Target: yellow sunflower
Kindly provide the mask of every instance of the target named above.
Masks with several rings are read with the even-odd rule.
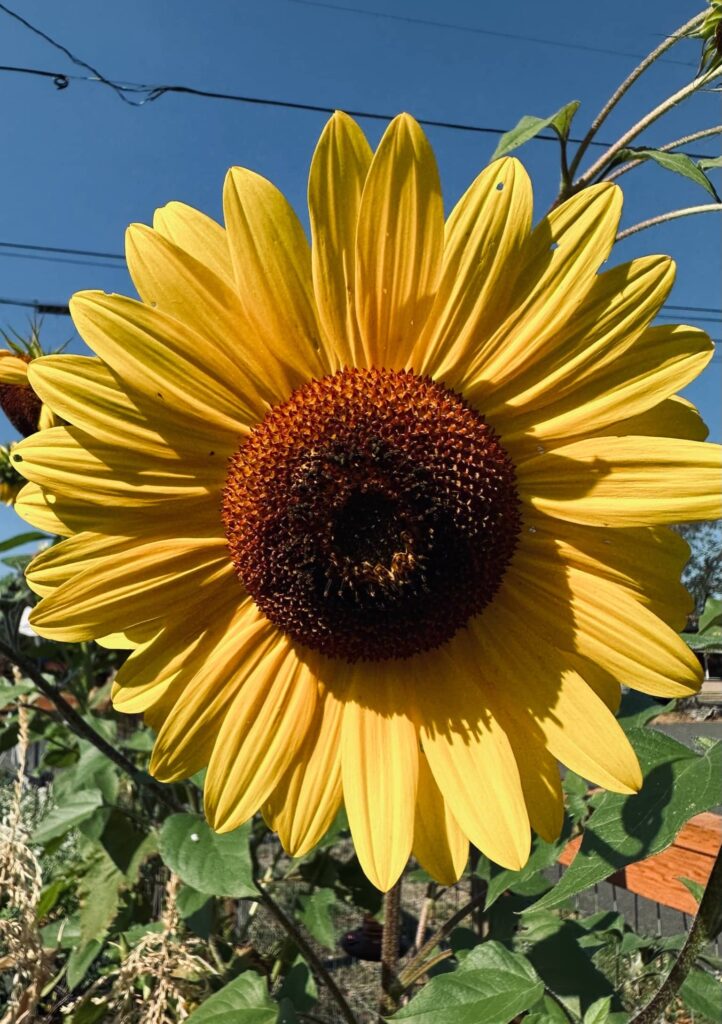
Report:
[[[158,733],[150,769],[161,780],[183,779],[207,765],[204,809],[215,830],[231,830],[260,809],[290,854],[301,855],[318,843],[344,802],[361,865],[379,889],[393,885],[411,853],[440,881],[453,882],[465,867],[469,840],[499,864],[518,869],[529,855],[530,827],[549,840],[559,833],[563,805],[557,760],[605,788],[631,793],[641,784],[638,762],[614,715],[622,683],[651,694],[686,695],[698,688],[699,665],[677,634],[690,605],[678,578],[688,549],[664,523],[719,516],[720,455],[692,406],[673,395],[701,371],[713,351],[706,334],[689,326],[648,327],[672,287],[673,263],[655,255],[598,273],[612,250],[622,201],[618,187],[602,183],[576,195],[532,227],[532,191],[526,172],[514,158],[496,161],[478,176],[445,223],[435,157],[419,125],[406,114],[393,120],[374,154],[356,123],[338,113],[327,124],[313,157],[309,185],[312,246],[287,201],[268,181],[247,169],[231,169],[224,190],[225,229],[192,208],[173,202],[127,234],[127,260],[142,301],[93,291],[74,296],[74,323],[98,358],[65,355],[33,361],[28,375],[39,396],[70,424],[41,432],[19,444],[14,457],[28,481],[15,507],[31,523],[69,538],[33,560],[28,579],[42,599],[30,619],[39,635],[69,642],[98,638],[135,648],[116,678],[115,706],[144,716]]]
[[[16,344],[11,341],[12,349],[0,350],[0,407],[14,428],[23,436],[28,436],[39,430],[57,425],[58,421],[48,406],[43,404],[28,381],[28,364],[42,352],[34,329],[29,343],[25,344]],[[13,445],[0,445],[0,502],[11,506],[25,482],[13,463],[11,456]]]

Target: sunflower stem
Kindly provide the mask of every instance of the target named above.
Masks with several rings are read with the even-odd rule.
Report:
[[[665,980],[650,1001],[636,1014],[631,1018],[630,1024],[654,1024],[661,1019],[682,985],[700,952],[707,943],[713,942],[722,929],[722,849],[720,849],[698,908],[697,913],[684,944]]]
[[[722,203],[713,203],[679,209],[655,216],[644,221],[638,223],[624,230],[617,235],[615,241],[618,242],[638,232],[653,226],[687,216],[711,212],[722,212]]]
[[[0,638],[0,653],[4,654],[54,705],[61,716],[76,735],[88,741],[126,773],[138,784],[151,788],[160,801],[175,812],[186,810],[161,785],[144,772],[138,770],[130,760],[101,736],[73,707],[56,687],[45,679],[37,667],[10,644]]]
[[[333,978],[302,933],[261,884],[256,882],[259,900],[273,916],[296,945],[311,968],[316,977],[328,990],[335,1002],[346,1024],[359,1024],[357,1019]]]
[[[580,176],[572,186],[571,191],[576,193],[591,183],[595,176],[602,173],[609,165],[617,154],[648,127],[670,110],[694,93],[722,74],[722,69],[715,69],[695,79],[668,97],[646,115],[638,121],[599,157],[597,161]]]
[[[401,876],[391,889],[384,895],[384,918],[381,951],[381,994],[379,1009],[382,1014],[389,1014],[396,1009],[400,993],[397,975],[401,921],[401,901],[402,879]]]
[[[699,139],[722,133],[722,125],[718,125],[709,128],[703,129],[654,148],[659,152],[667,152],[688,144]],[[620,177],[624,174],[645,162],[643,159],[634,159],[629,162],[624,164],[620,167],[613,170],[611,173],[604,175],[603,180],[609,181],[613,181]]]
[[[569,168],[570,178],[574,175],[585,153],[598,130],[612,111],[639,77],[660,57],[698,24],[703,21],[707,11],[701,11],[667,37],[653,50],[645,57],[620,85],[609,99],[593,121],[587,133],[580,144]]]

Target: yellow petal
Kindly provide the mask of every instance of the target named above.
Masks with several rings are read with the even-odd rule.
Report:
[[[395,118],[387,128],[371,163],[361,201],[356,242],[356,309],[368,365],[402,368],[405,364],[433,303],[439,276],[443,243],[443,206],[437,168],[433,152],[420,126],[406,113]]]
[[[540,573],[545,571],[545,563],[568,565],[573,568],[589,572],[618,584],[675,629],[682,631],[691,608],[690,596],[679,580],[689,556],[689,546],[677,533],[666,527],[645,527],[610,530],[564,522],[549,517],[537,516],[526,520],[535,532],[522,534],[524,556],[538,563]]]
[[[312,262],[314,287],[320,322],[336,358],[333,369],[365,365],[355,308],[355,245],[357,221],[362,191],[372,156],[372,151],[360,127],[347,115],[337,111],[327,123],[316,147],[310,169],[308,196],[312,238]]]
[[[134,641],[124,632],[116,632],[103,637],[99,637],[95,639],[95,643],[104,648],[110,650],[127,650],[132,651],[136,649],[138,644]]]
[[[464,872],[469,852],[469,842],[452,816],[431,772],[425,755],[421,753],[419,757],[419,774],[416,811],[414,822],[413,855],[430,875],[443,885],[454,885]]]
[[[695,407],[687,400],[677,395],[662,402],[650,410],[608,426],[599,432],[608,435],[629,436],[627,435],[683,438],[696,441],[704,441],[710,432]]]
[[[111,371],[98,358],[65,354],[38,358],[30,365],[29,378],[34,389],[43,401],[51,405],[64,420],[103,441],[117,444],[122,436],[124,443],[161,458],[177,459],[179,455],[208,456],[209,439],[192,430],[181,412],[168,409],[168,415],[156,415],[155,422],[142,411],[143,395],[137,394],[132,397]],[[218,445],[226,444],[226,451],[219,451],[219,459],[232,453],[235,445],[222,436],[218,438]],[[215,438],[209,440],[216,445]]]
[[[619,420],[646,412],[684,387],[701,373],[713,355],[714,347],[708,336],[696,328],[666,325],[648,329],[612,363],[567,392],[562,399],[552,401],[544,407],[513,418],[505,417],[504,434],[505,441],[523,437],[542,442],[600,430]]]
[[[637,259],[600,274],[594,280],[582,304],[560,328],[550,349],[530,350],[527,360],[505,384],[487,388],[483,404],[485,414],[505,434],[515,418],[554,402],[598,374],[629,348],[655,315],[669,293],[674,279],[674,263],[666,256],[649,256]]]
[[[315,309],[312,280],[310,247],[298,218],[285,198],[269,181],[249,170],[235,167],[228,172],[224,188],[224,213],[237,293],[250,339],[262,350],[275,356],[287,368],[294,387],[330,371],[331,363],[324,352]]]
[[[345,703],[342,731],[342,767],[344,799],[356,851],[364,872],[377,888],[385,892],[398,880],[411,853],[418,774],[418,740],[416,727],[402,709],[400,690],[403,685],[401,674],[396,678],[392,664],[358,662],[353,667],[353,688]]]
[[[111,501],[105,496],[96,494],[96,500],[89,500],[84,490],[80,487],[76,494],[63,494],[29,482],[19,493],[15,509],[27,522],[39,529],[62,536],[69,536],[81,531],[116,536],[118,529],[118,505],[122,505],[122,529],[125,536],[167,536],[176,534],[179,519],[183,521],[185,531],[190,535],[212,537],[222,535],[222,526],[216,502],[208,499],[208,492],[194,499],[178,499],[170,502],[167,495],[161,502],[151,504],[146,499],[132,506],[116,498]]]
[[[109,556],[117,558],[122,555],[127,544],[127,538],[110,537],[84,532],[71,537],[46,549],[35,556],[26,570],[25,576],[29,586],[37,595],[46,596],[84,570],[89,569]]]
[[[202,612],[196,637],[189,640],[174,623],[128,661],[132,664],[119,675],[119,686],[113,697],[114,703],[121,711],[144,710],[145,719],[158,733],[149,770],[162,781],[171,781],[189,776],[208,764],[222,724],[241,688],[275,651],[278,633],[248,599],[233,603],[219,599],[216,603],[216,615],[207,616]]]
[[[75,531],[69,526],[60,520],[49,502],[45,490],[36,483],[27,483],[19,492],[15,500],[14,509],[21,518],[36,528],[60,536],[69,536]]]
[[[420,680],[416,693],[422,746],[435,779],[454,819],[471,842],[497,863],[513,870],[519,870],[528,860],[530,845],[529,822],[518,769],[511,746],[504,730],[485,705],[477,684],[483,663],[466,657],[464,634],[459,633],[447,647],[440,649],[427,674]]]
[[[508,313],[514,297],[514,281],[523,246],[530,231],[532,211],[532,191],[528,175],[520,162],[512,158],[504,158],[493,163],[480,174],[457,204],[447,221],[440,281],[434,305],[422,335],[414,348],[410,363],[418,373],[432,375],[439,379],[462,379],[471,355],[484,339],[496,329]]]
[[[601,666],[622,684],[658,696],[690,696],[700,687],[701,669],[695,657],[677,633],[615,583],[594,574],[548,562],[540,575],[540,565],[529,559],[518,558],[504,585],[504,602],[513,602],[521,617],[532,615],[533,628],[558,648],[571,650]]]
[[[170,614],[189,616],[204,600],[207,592],[234,585],[234,575],[224,542],[175,538],[148,543],[128,541],[125,549],[126,567],[121,566],[117,555],[110,555],[81,571],[42,600],[31,613],[31,624],[40,635],[48,638],[69,641],[87,640],[152,620],[162,620]]]
[[[271,405],[285,399],[299,379],[283,365],[283,346],[277,345],[272,349],[259,345],[255,322],[249,319],[233,285],[215,274],[202,263],[145,225],[133,224],[126,231],[126,256],[128,267],[139,294],[145,303],[170,315],[218,350],[218,356],[228,361],[229,382],[240,395],[254,400],[254,410],[261,417]]]
[[[231,831],[252,816],[267,799],[293,761],[314,718],[317,696],[316,677],[298,657],[294,649],[279,635],[273,654],[265,657],[240,688],[220,727],[208,768],[204,792],[205,811],[209,822],[217,832]]]
[[[50,490],[55,489],[74,494],[87,501],[112,501],[119,505],[138,506],[147,503],[198,498],[220,492],[225,476],[225,465],[219,460],[194,458],[160,459],[135,448],[99,441],[75,427],[55,427],[30,436],[13,447],[11,458],[16,467],[27,479]]]
[[[458,383],[467,398],[472,402],[489,392],[489,382],[496,388],[515,375],[533,359],[537,359],[555,346],[557,336],[587,297],[597,270],[611,251],[621,211],[621,190],[607,182],[583,190],[554,210],[534,229],[525,248],[515,285],[516,308],[488,339],[479,339],[479,348],[467,366],[464,380]]]
[[[592,661],[575,653],[565,650],[563,656],[578,673],[610,710],[614,715],[618,711],[621,700],[621,687],[618,681],[608,671]]]
[[[612,791],[630,793],[640,789],[642,779],[636,756],[624,733],[607,707],[566,661],[556,646],[558,639],[552,644],[537,629],[538,619],[517,617],[511,603],[497,598],[484,613],[472,621],[471,628],[480,646],[480,658],[485,666],[483,688],[493,709],[496,701],[503,708],[505,721],[515,718],[521,727],[540,736],[552,755],[579,774]]]
[[[162,236],[202,263],[228,284],[233,284],[233,271],[226,233],[222,226],[203,213],[181,202],[171,202],[156,210],[153,219],[153,228]]]
[[[139,391],[158,407],[158,421],[162,421],[165,409],[182,408],[188,421],[188,429],[202,432],[211,426],[216,436],[226,434],[233,440],[248,432],[248,427],[263,415],[264,406],[258,395],[233,389],[238,367],[217,345],[200,336],[168,314],[122,296],[93,292],[80,292],[71,298],[70,307],[76,328],[86,342],[131,389]]]
[[[722,492],[719,487],[722,462],[720,446],[672,438],[622,437],[603,436],[574,442],[539,456],[517,467],[520,491],[533,507],[544,513],[574,522],[617,527],[716,519],[722,517]]]
[[[27,376],[29,363],[15,354],[7,350],[0,350],[0,383],[9,385],[13,385],[27,387],[28,383]]]
[[[278,834],[285,850],[290,856],[301,857],[314,848],[327,832],[337,814],[342,802],[341,755],[340,741],[343,706],[329,691],[320,694],[315,717],[293,762],[270,796],[264,809],[264,818]]]

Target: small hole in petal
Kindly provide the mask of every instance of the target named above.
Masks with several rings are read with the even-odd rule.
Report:
[[[504,183],[503,182],[499,182],[496,184],[496,188],[498,191],[502,191],[504,187]]]
[[[553,251],[559,248],[559,243],[555,241],[551,243],[550,249]]]
[[[21,462],[24,460],[23,459],[22,455],[18,454],[14,454],[13,453],[12,458],[14,462]]]

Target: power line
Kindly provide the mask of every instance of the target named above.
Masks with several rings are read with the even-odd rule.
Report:
[[[65,247],[61,247],[24,243],[17,243],[5,241],[0,241],[0,248],[32,250],[32,251],[96,257],[105,259],[124,260],[123,254],[105,252],[103,251],[89,250]]]
[[[473,34],[518,41],[522,41],[568,49],[635,59],[641,59],[645,54],[632,53],[554,39],[524,35],[517,32],[506,32],[465,25],[414,17],[326,2],[322,0],[288,0],[299,5],[326,9],[340,13],[349,13],[412,24],[416,24]],[[662,62],[697,68],[697,63],[661,58]]]
[[[163,85],[149,85],[138,83],[113,81],[114,91],[137,94],[145,94],[143,99],[130,105],[139,107],[156,100],[167,94],[183,95],[214,100],[221,100],[259,106],[294,110],[331,115],[341,108],[337,106],[317,104],[223,92],[175,84]],[[107,80],[92,77],[66,74],[61,72],[11,65],[0,65],[0,72],[21,74],[51,79],[58,89],[64,89],[72,82],[108,85]],[[427,127],[498,136],[505,134],[511,129],[417,117],[418,123]],[[344,107],[344,112],[355,118],[387,122],[392,120],[396,115],[392,113],[357,110]],[[558,135],[541,133],[528,141],[558,142]],[[711,154],[699,152],[687,152],[686,155],[696,159],[707,159]],[[609,148],[611,143],[607,141],[591,140],[590,146]],[[572,144],[580,144],[582,139],[570,136],[567,141]]]
[[[92,267],[105,269],[118,270],[124,269],[121,265],[110,262],[103,262],[95,260],[78,259],[73,257],[67,258],[55,255],[47,255],[19,252],[0,252],[0,258],[11,258],[35,261],[43,261],[63,265],[70,265]]]
[[[122,101],[134,105],[130,99],[113,82],[106,78],[94,67],[72,53],[69,49],[16,12],[0,2],[0,10],[27,28],[30,32],[38,36],[69,58],[73,64],[91,72],[101,82],[115,91]],[[64,87],[56,80],[56,85],[60,88]]]

